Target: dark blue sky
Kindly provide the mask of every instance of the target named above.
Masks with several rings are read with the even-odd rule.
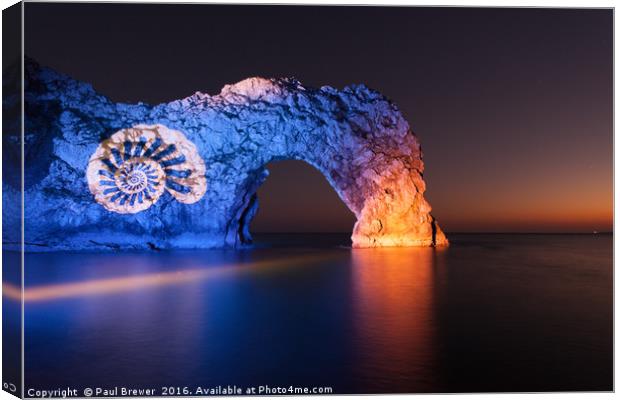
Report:
[[[611,230],[612,222],[612,146],[613,10],[537,9],[223,6],[199,5],[51,4],[26,3],[26,54],[44,64],[89,83],[114,101],[158,103],[188,96],[197,91],[218,94],[222,86],[252,76],[294,76],[309,86],[331,85],[340,88],[352,83],[363,83],[385,94],[399,106],[422,142],[426,166],[427,196],[441,225],[448,231],[574,231]],[[258,231],[279,225],[278,230],[350,230],[351,217],[324,180],[304,165],[290,163],[272,176],[261,191],[263,208],[255,221]],[[300,206],[299,197],[316,199]]]

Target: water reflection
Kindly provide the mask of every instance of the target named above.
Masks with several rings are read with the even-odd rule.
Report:
[[[390,391],[397,387],[415,387],[419,391],[435,391],[434,381],[436,361],[434,302],[434,248],[384,248],[382,249],[357,249],[352,251],[352,282],[354,299],[353,310],[357,348],[355,352],[360,360],[360,377],[375,386],[378,391]]]
[[[98,385],[128,385],[148,387],[160,384],[179,386],[202,384],[272,385],[311,384],[339,386],[338,377],[345,375],[351,358],[348,346],[350,309],[348,299],[348,250],[307,251],[292,249],[285,251],[260,250],[249,252],[201,252],[149,254],[77,254],[27,255],[28,264],[26,294],[26,357],[27,384],[36,387],[71,385],[80,387]],[[63,372],[49,375],[51,369]]]
[[[328,246],[313,248],[295,246],[237,251],[171,252],[131,254],[26,254],[25,355],[26,386],[39,388],[62,387],[112,386],[261,385],[333,386],[335,393],[354,393],[549,390],[602,390],[611,388],[613,344],[612,237],[555,236],[467,235],[461,238],[453,235],[450,249],[412,248],[356,249]],[[17,297],[18,285],[3,295]],[[302,236],[309,243],[313,237]]]
[[[196,265],[196,268],[188,268],[187,264],[183,264],[183,268],[168,272],[162,272],[148,273],[148,255],[137,255],[131,257],[124,257],[120,264],[128,267],[123,273],[131,273],[131,276],[118,277],[103,279],[92,279],[66,283],[28,286],[24,289],[23,296],[25,302],[47,301],[68,298],[101,295],[140,290],[165,286],[180,285],[185,283],[198,282],[206,279],[243,272],[248,272],[249,269],[259,270],[317,262],[329,257],[318,255],[311,256],[283,257],[259,261],[218,265],[208,268],[204,265]],[[9,283],[2,283],[3,296],[15,301],[20,301],[22,294],[19,286]],[[103,263],[97,266],[105,270],[107,266]],[[29,255],[30,260],[41,255]],[[194,262],[190,262],[190,267]]]

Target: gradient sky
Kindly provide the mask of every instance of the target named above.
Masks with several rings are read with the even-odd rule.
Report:
[[[292,75],[308,86],[331,85],[340,88],[353,83],[363,83],[383,93],[399,106],[423,145],[427,196],[436,217],[445,231],[604,231],[612,229],[613,195],[612,174],[613,10],[444,8],[306,7],[183,5],[42,4],[26,3],[26,54],[44,64],[89,83],[113,101],[158,103],[188,96],[197,91],[218,94],[222,86],[252,76],[279,77]],[[270,165],[272,175],[259,191],[262,207],[253,226],[258,231],[350,231],[354,218],[319,173],[299,161]]]

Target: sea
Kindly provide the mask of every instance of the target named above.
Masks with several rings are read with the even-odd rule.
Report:
[[[352,249],[347,234],[257,234],[255,246],[239,250],[124,252],[112,253],[29,253],[25,255],[24,348],[25,395],[57,389],[93,390],[154,390],[154,394],[185,395],[219,394],[224,390],[240,390],[245,394],[348,394],[490,392],[613,391],[613,234],[451,234],[448,248],[400,248]],[[20,302],[6,306],[3,312],[14,313]]]

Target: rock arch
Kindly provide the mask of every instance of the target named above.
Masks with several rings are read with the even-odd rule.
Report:
[[[362,85],[355,85],[339,90],[326,86],[318,89],[304,87],[297,80],[252,78],[224,87],[219,95],[211,96],[198,92],[189,97],[156,106],[115,103],[94,91],[92,87],[26,60],[26,110],[37,110],[26,114],[26,178],[25,233],[32,250],[102,248],[201,248],[242,245],[249,240],[249,224],[257,208],[256,191],[268,175],[264,165],[274,160],[291,159],[306,161],[320,171],[357,218],[352,237],[353,247],[446,245],[448,241],[430,213],[431,209],[424,197],[423,164],[419,142],[396,106],[380,94]],[[174,196],[164,190],[157,201],[137,213],[115,213],[98,203],[89,189],[86,172],[99,146],[118,132],[136,126],[160,126],[182,133],[195,147],[205,166],[206,192],[190,204],[176,201]],[[17,188],[5,186],[7,196],[18,196]]]

